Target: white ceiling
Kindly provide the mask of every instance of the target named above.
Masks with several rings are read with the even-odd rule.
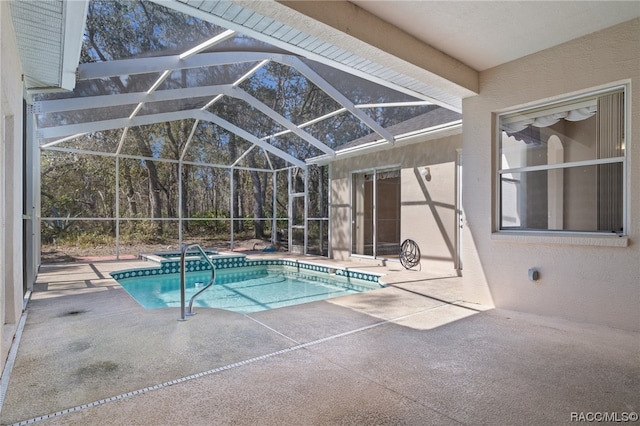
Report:
[[[75,73],[80,53],[88,0],[63,1],[11,1],[9,4],[17,41],[26,87],[32,89],[46,90],[59,88],[72,89],[75,84]]]
[[[640,16],[640,1],[635,0],[629,1],[389,1],[351,0],[351,2],[454,58],[479,71],[485,70],[493,67]]]

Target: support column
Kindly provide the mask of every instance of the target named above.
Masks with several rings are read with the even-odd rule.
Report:
[[[116,259],[119,260],[120,258],[120,203],[119,199],[120,193],[120,180],[119,182],[120,175],[119,171],[120,163],[120,157],[116,155],[115,164],[115,219],[116,223],[115,232],[115,239]]]
[[[277,242],[277,172],[273,170],[272,175],[272,230],[271,243],[275,246]]]
[[[234,213],[234,201],[235,197],[234,184],[234,177],[233,168],[230,169],[230,229],[230,249],[233,250],[234,248],[234,218],[235,220]]]

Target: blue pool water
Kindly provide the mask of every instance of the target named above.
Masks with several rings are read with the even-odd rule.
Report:
[[[251,267],[217,271],[215,284],[195,299],[193,306],[218,308],[243,313],[249,313],[341,296],[379,288],[379,284],[361,280],[340,278],[333,275],[291,271],[284,267]],[[180,306],[180,274],[166,274],[162,275],[118,279],[119,284],[144,308],[151,309]],[[187,303],[191,296],[210,281],[211,271],[186,273],[186,297]]]

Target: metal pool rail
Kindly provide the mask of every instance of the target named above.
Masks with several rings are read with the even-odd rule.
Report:
[[[181,316],[180,321],[186,321],[186,315],[190,316],[194,315],[192,308],[194,299],[214,284],[215,280],[215,267],[213,263],[199,244],[187,244],[181,249],[180,266],[180,286],[181,308]],[[211,278],[208,284],[192,296],[189,302],[188,308],[188,312],[185,313],[185,300],[186,278],[186,272],[185,261],[186,253],[192,249],[197,249],[211,267],[212,273]]]

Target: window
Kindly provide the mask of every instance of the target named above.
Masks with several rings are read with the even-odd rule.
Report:
[[[541,107],[499,115],[498,154],[499,230],[593,232],[625,234],[625,185],[625,87],[617,88]]]

